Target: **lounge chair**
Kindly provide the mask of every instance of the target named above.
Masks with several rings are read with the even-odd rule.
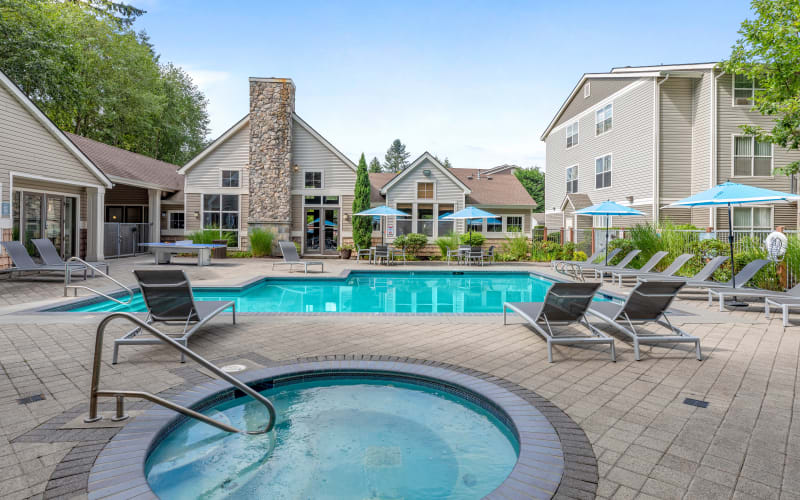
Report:
[[[747,290],[743,287],[770,261],[766,259],[757,259],[747,264],[736,274],[735,279],[724,282],[708,281],[703,280],[687,279],[684,281],[685,285],[684,289],[689,288],[701,289],[718,288],[727,288],[730,290],[738,290],[742,289]],[[736,285],[734,289],[732,285],[735,280]],[[711,305],[711,299],[708,304]]]
[[[57,251],[51,240],[45,238],[41,239],[31,239],[38,252],[42,260],[45,265],[60,266],[63,268],[66,264]],[[92,266],[104,269],[105,274],[109,274],[109,265],[105,262],[89,262]],[[86,266],[79,262],[69,262],[70,269],[83,270]],[[93,269],[89,268],[93,278],[95,273]]]
[[[595,293],[601,285],[600,283],[554,283],[548,290],[543,302],[509,302],[503,304],[503,322],[507,325],[507,313],[509,309],[515,312],[525,319],[533,329],[546,339],[548,354],[548,362],[553,362],[552,351],[552,344],[576,345],[581,344],[609,344],[611,353],[611,360],[615,361],[614,339],[597,329],[588,322],[585,315]],[[560,325],[581,323],[588,329],[591,336],[571,335],[558,335],[553,332],[551,325]]]
[[[611,276],[611,280],[613,284],[614,278],[614,273],[624,273],[630,271],[637,271],[646,273],[651,271],[663,258],[667,256],[669,252],[665,251],[659,251],[652,255],[650,259],[639,269],[632,269],[624,268],[615,270],[610,272]],[[605,276],[605,272],[609,272],[603,268],[597,268],[603,270],[601,277],[602,280]]]
[[[324,272],[324,263],[321,261],[307,261],[301,260],[297,252],[297,249],[294,243],[290,241],[279,241],[279,247],[281,251],[283,259],[283,262],[274,262],[272,268],[274,270],[276,265],[289,265],[290,269],[289,272],[292,272],[293,266],[298,265],[303,266],[304,270],[304,274],[308,272],[308,266],[313,266],[317,265],[321,268],[320,272]]]
[[[599,276],[602,280],[606,273],[610,273],[616,270],[625,269],[628,264],[642,251],[637,249],[629,252],[615,265],[603,266],[605,265],[596,265],[586,266],[587,270],[593,271],[595,279]],[[585,266],[581,266],[581,272],[583,272]]]
[[[696,356],[698,360],[702,360],[700,344],[700,339],[689,334],[671,324],[665,313],[685,283],[678,281],[650,281],[640,283],[631,291],[623,304],[611,302],[595,302],[590,305],[588,312],[618,329],[632,339],[634,348],[635,360],[640,360],[640,344],[667,343],[687,342],[695,344]],[[670,330],[670,335],[660,335],[639,332],[634,328],[634,323],[638,324],[651,323],[656,323]]]
[[[149,325],[156,322],[183,324],[183,333],[173,340],[187,346],[189,338],[215,316],[227,309],[232,308],[232,320],[235,325],[235,301],[195,301],[189,280],[183,270],[134,270],[148,313],[146,321]],[[114,342],[112,363],[116,364],[118,360],[118,350],[121,345],[150,345],[163,343],[160,339],[136,337],[141,333],[141,328],[136,328]],[[181,353],[181,362],[185,362],[185,355]]]
[[[714,296],[719,297],[719,310],[724,311],[724,301],[726,297],[739,297],[758,298],[783,299],[800,300],[800,283],[785,292],[753,288],[740,287],[732,288],[724,288],[708,289],[708,295],[709,305],[712,305]],[[767,314],[770,312],[767,310]]]
[[[5,241],[0,243],[11,258],[14,266],[0,271],[8,273],[13,280],[14,273],[29,272],[54,272],[63,274],[65,271],[65,265],[57,265],[37,264],[28,253],[26,249],[20,241]],[[82,274],[84,281],[87,277],[87,270],[89,269],[82,265],[80,268],[70,268],[70,275],[75,274]]]
[[[695,254],[687,253],[679,255],[665,270],[658,272],[653,272],[645,271],[642,269],[637,270],[633,269],[623,269],[612,272],[612,283],[615,277],[619,279],[619,286],[622,286],[623,277],[649,277],[653,279],[657,279],[660,277],[671,277],[683,267],[690,259],[694,257]]]
[[[604,252],[603,248],[596,251],[584,261],[570,260],[555,260],[551,261],[551,265],[554,270],[558,270],[556,268],[564,264],[572,264],[591,263],[595,263],[596,260],[602,256]],[[620,249],[615,249],[618,251]]]
[[[586,261],[569,261],[569,263],[574,263],[578,267],[580,272],[583,272],[584,269],[589,270],[595,267],[607,267],[605,263],[606,260],[610,262],[615,256],[621,252],[621,248],[615,248],[608,253],[607,259],[603,257],[602,261],[598,263],[595,263],[588,260]],[[568,262],[563,260],[562,265]]]
[[[660,273],[649,273],[646,275],[637,276],[637,282],[658,281],[678,281],[685,282],[688,280],[700,282],[708,280],[713,274],[728,258],[727,256],[717,256],[712,259],[697,273],[693,277],[671,276],[661,276]]]
[[[800,307],[800,297],[793,297],[783,296],[779,297],[773,296],[765,297],[765,316],[768,320],[770,316],[770,307],[773,306],[781,309],[782,313],[783,327],[789,327],[789,309],[793,307]],[[792,290],[797,287],[796,285]]]

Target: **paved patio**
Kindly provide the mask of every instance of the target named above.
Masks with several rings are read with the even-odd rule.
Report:
[[[618,336],[618,363],[609,362],[607,348],[554,347],[556,363],[547,364],[545,343],[523,324],[503,326],[500,316],[242,316],[235,327],[222,317],[194,337],[190,347],[214,362],[242,362],[253,369],[296,358],[326,355],[382,355],[417,358],[452,364],[502,377],[549,399],[582,427],[592,444],[599,468],[598,496],[606,498],[799,498],[800,490],[800,426],[794,420],[800,336],[800,325],[783,329],[779,317],[767,321],[758,305],[744,311],[720,313],[700,300],[679,300],[674,306],[687,314],[672,319],[702,340],[704,362],[696,361],[689,345],[644,347],[642,361],[635,363],[631,346]],[[24,314],[19,312],[64,300],[60,280],[0,281],[0,498],[84,497],[90,464],[119,427],[84,428],[71,422],[86,412],[93,340],[98,314]],[[176,353],[161,346],[123,347],[119,365],[103,364],[103,386],[173,394],[209,379],[192,361],[181,366]],[[229,260],[207,268],[183,266],[195,284],[236,284],[260,275],[289,275],[284,271],[271,272],[270,261]],[[148,256],[111,261],[113,276],[130,284],[132,267],[152,265]],[[325,275],[336,275],[347,267],[367,269],[370,265],[328,261]],[[547,266],[525,264],[494,266],[490,269],[521,269],[548,272]],[[111,327],[105,343],[107,362],[113,340],[127,325]],[[410,263],[408,269],[443,268],[442,264]],[[46,399],[21,405],[17,400],[42,393]],[[708,401],[708,408],[685,405],[684,398]],[[94,278],[89,284],[104,289],[114,288]],[[148,406],[140,403],[129,406],[134,410]]]

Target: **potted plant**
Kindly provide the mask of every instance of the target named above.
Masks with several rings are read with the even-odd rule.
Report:
[[[354,247],[350,244],[345,244],[337,247],[338,252],[339,250],[340,257],[341,259],[348,260],[351,258],[351,254]]]

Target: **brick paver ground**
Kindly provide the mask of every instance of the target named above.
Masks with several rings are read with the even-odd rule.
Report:
[[[618,363],[611,363],[604,347],[554,347],[556,363],[547,364],[545,343],[523,324],[504,326],[500,317],[418,316],[242,316],[236,326],[221,318],[194,337],[190,347],[209,359],[283,360],[327,354],[383,354],[446,362],[503,377],[550,399],[586,431],[599,462],[598,496],[612,498],[800,498],[800,424],[795,421],[800,325],[783,329],[779,318],[767,321],[758,305],[743,311],[719,313],[699,300],[679,300],[675,306],[688,314],[672,318],[690,333],[701,337],[705,361],[695,361],[690,345],[645,347],[641,362],[633,361],[632,347],[618,336]],[[59,281],[0,282],[0,498],[19,498],[80,491],[68,485],[86,478],[68,473],[86,466],[115,429],[59,430],[66,421],[86,411],[91,355],[98,315],[23,314],[18,311],[64,299]],[[119,365],[109,363],[112,340],[126,329],[122,324],[109,328],[102,386],[160,392],[193,385],[199,373],[191,362],[180,365],[177,354],[161,346],[123,347]],[[268,261],[230,261],[221,266],[185,268],[194,282],[236,284],[259,275],[272,274]],[[131,283],[130,268],[150,262],[145,257],[112,262],[114,276]],[[43,393],[46,399],[21,406],[17,399]],[[326,275],[337,275],[346,264],[331,260]],[[685,405],[686,397],[710,402],[707,408]],[[499,266],[494,269],[531,269],[546,272],[546,267]],[[91,286],[108,288],[95,279]],[[432,268],[412,263],[409,268]]]

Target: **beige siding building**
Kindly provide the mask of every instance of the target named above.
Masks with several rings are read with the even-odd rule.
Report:
[[[787,192],[793,189],[792,178],[773,174],[775,169],[800,158],[800,153],[757,142],[742,133],[740,126],[746,123],[771,127],[771,119],[752,110],[753,82],[721,72],[714,63],[663,66],[615,68],[609,73],[587,74],[582,77],[541,137],[546,144],[545,224],[551,229],[592,227],[592,217],[575,216],[570,194],[580,194],[583,201],[592,204],[608,200],[633,207],[645,213],[647,220],[668,219],[679,224],[692,224],[700,228],[727,227],[727,211],[706,208],[684,209],[668,208],[669,204],[728,180]],[[735,208],[734,229],[770,229],[777,225],[797,228],[797,203]],[[638,218],[614,218],[612,226],[626,227],[646,219]]]

